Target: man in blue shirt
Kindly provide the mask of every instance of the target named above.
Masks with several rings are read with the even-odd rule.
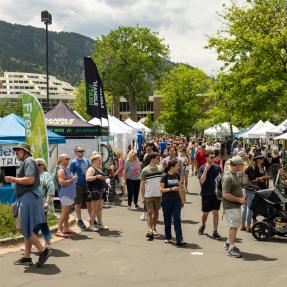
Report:
[[[75,206],[77,221],[78,226],[82,229],[86,229],[86,226],[81,217],[81,208],[84,203],[86,203],[89,214],[90,214],[91,209],[91,205],[88,201],[88,193],[86,179],[86,172],[90,164],[89,163],[88,159],[84,158],[84,153],[85,151],[82,146],[76,146],[74,150],[75,154],[75,159],[72,160],[70,166],[70,170],[73,174],[78,176],[78,179],[76,183],[76,191]]]
[[[200,181],[201,186],[202,208],[202,224],[198,231],[198,233],[202,236],[204,231],[209,212],[213,212],[213,228],[214,226],[213,235],[214,239],[220,240],[221,238],[217,231],[219,218],[219,212],[221,201],[217,199],[215,192],[216,185],[215,182],[215,178],[220,174],[221,170],[219,166],[214,163],[215,159],[215,155],[213,150],[206,150],[205,155],[207,160],[205,164],[201,166],[198,172],[198,177]]]
[[[167,142],[164,136],[163,138],[159,145],[160,147],[160,152],[162,156],[164,154],[162,153],[166,150],[167,146]]]

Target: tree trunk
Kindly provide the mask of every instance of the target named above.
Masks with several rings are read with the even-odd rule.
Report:
[[[115,117],[120,119],[120,98],[118,97],[114,97],[113,100],[113,106],[112,111],[114,117],[115,115]]]
[[[130,113],[130,117],[133,121],[137,121],[137,107],[135,98],[131,97],[133,98],[128,99],[130,112],[131,114]]]

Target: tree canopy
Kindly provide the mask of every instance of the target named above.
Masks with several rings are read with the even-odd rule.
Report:
[[[196,123],[203,115],[202,107],[203,101],[203,97],[200,96],[207,92],[212,82],[210,78],[208,78],[204,72],[196,68],[194,69],[182,64],[170,70],[162,83],[160,91],[163,95],[162,103],[164,108],[161,118],[164,123],[165,130],[170,133],[183,134],[188,134],[196,129]]]
[[[149,95],[152,95],[155,82],[160,76],[164,68],[164,59],[169,57],[169,49],[159,37],[158,33],[150,31],[148,28],[138,27],[121,27],[112,31],[107,35],[103,36],[95,41],[95,50],[93,57],[100,71],[105,71],[104,83],[106,88],[112,95],[115,101],[117,102],[122,95],[128,101],[132,118],[136,120],[136,105],[142,103],[147,102]],[[115,109],[120,106],[115,103]]]
[[[214,96],[213,94],[214,108],[208,114],[216,117],[220,116],[225,119],[229,119],[235,124],[241,126],[245,126],[257,121],[260,119],[265,120],[270,119],[274,121],[279,121],[287,116],[287,37],[287,4],[286,0],[250,0],[241,5],[234,3],[229,7],[225,7],[222,17],[224,22],[224,28],[218,31],[217,35],[210,38],[208,48],[212,48],[216,50],[218,57],[224,64],[214,86]]]

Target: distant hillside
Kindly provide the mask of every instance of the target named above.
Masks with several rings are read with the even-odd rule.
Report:
[[[26,26],[15,24],[14,25],[0,20],[0,37],[1,41],[0,48],[0,71],[14,71],[25,72],[46,73],[46,46],[45,29],[37,28],[30,26]],[[53,75],[62,80],[68,81],[69,83],[74,84],[84,78],[83,61],[83,57],[90,55],[93,50],[93,41],[92,39],[76,33],[58,32],[49,32],[49,74]]]

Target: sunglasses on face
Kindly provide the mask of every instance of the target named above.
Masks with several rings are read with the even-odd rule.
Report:
[[[215,156],[211,156],[213,157],[208,157],[211,159],[215,159]]]
[[[70,160],[70,158],[63,158],[66,160]]]
[[[45,165],[41,163],[40,164],[39,162],[38,167],[43,166]]]
[[[79,150],[76,152],[83,153],[86,151],[84,150]]]

